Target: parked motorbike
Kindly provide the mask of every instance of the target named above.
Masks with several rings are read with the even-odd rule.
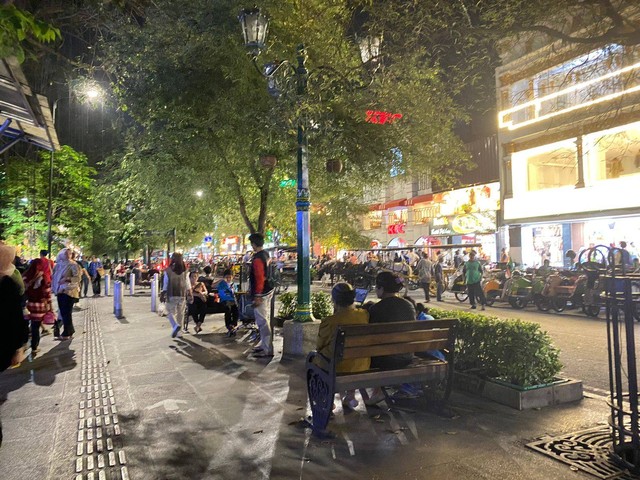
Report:
[[[516,309],[523,309],[530,303],[535,303],[535,299],[540,296],[545,284],[546,276],[531,273],[519,275],[517,279],[512,283],[508,298],[508,301],[511,306]]]
[[[497,301],[507,302],[512,283],[515,275],[509,275],[505,270],[500,269],[500,270],[490,270],[486,281],[484,284],[483,289],[485,294],[487,305],[492,306]]]

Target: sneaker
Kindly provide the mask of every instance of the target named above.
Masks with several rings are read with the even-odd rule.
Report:
[[[202,331],[202,329],[200,325],[201,324],[196,324],[196,326],[194,328],[196,334]]]
[[[358,400],[357,400],[353,397],[345,397],[342,401],[343,408],[347,410],[354,410],[359,404]]]
[[[49,335],[52,333],[47,329],[43,329],[41,332],[41,336],[44,336]]]
[[[485,305],[482,305],[481,308],[482,311],[485,311],[486,310]]]
[[[40,348],[38,347],[34,348],[33,347],[31,351],[33,353],[31,354],[36,354],[40,352]]]
[[[180,330],[180,329],[179,325],[175,325],[172,330],[171,337],[174,338],[177,336]]]
[[[257,353],[262,352],[264,351],[262,347],[255,347],[252,349],[252,353]]]
[[[472,309],[476,309],[477,308],[476,305],[473,305],[469,308]]]
[[[258,358],[272,357],[274,356],[273,352],[269,352],[262,350],[261,350],[258,352],[253,353],[253,357]]]

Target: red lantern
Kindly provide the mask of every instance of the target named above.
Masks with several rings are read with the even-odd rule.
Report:
[[[268,168],[273,168],[277,165],[277,160],[276,156],[272,155],[262,155],[260,158],[260,162],[263,167]]]
[[[327,161],[326,166],[327,172],[332,173],[339,173],[342,171],[343,167],[342,161],[339,159],[331,159]]]

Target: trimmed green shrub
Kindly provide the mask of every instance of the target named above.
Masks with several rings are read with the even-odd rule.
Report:
[[[333,306],[330,295],[325,292],[316,292],[311,294],[312,314],[317,319],[325,318],[333,313]],[[286,292],[277,297],[280,302],[280,306],[278,312],[278,316],[283,319],[288,319],[293,318],[297,307],[297,294],[294,292]]]
[[[490,378],[494,378],[516,385],[525,387],[552,382],[561,370],[562,366],[559,360],[559,350],[554,346],[548,333],[542,330],[539,324],[517,320],[503,320],[492,316],[460,311],[448,311],[430,308],[429,313],[435,318],[458,318],[459,322],[455,350],[455,369],[461,371],[472,371]]]

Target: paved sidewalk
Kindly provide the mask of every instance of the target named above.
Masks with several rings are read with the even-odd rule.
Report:
[[[171,340],[168,320],[149,312],[149,296],[124,297],[125,319],[117,320],[112,314],[112,298],[83,299],[80,311],[73,312],[77,333],[72,342],[56,342],[49,336],[43,338],[40,356],[0,376],[0,414],[4,424],[5,442],[0,450],[0,480],[48,479],[245,479],[378,479],[389,478],[443,480],[462,479],[497,479],[557,480],[594,478],[526,448],[525,444],[539,437],[575,431],[604,424],[608,411],[602,398],[587,398],[574,404],[520,412],[463,393],[453,393],[451,419],[424,411],[410,401],[402,411],[358,406],[355,412],[344,415],[339,405],[330,427],[337,435],[333,440],[317,440],[298,421],[307,414],[303,359],[281,359],[281,338],[276,334],[274,359],[252,359],[248,353],[253,345],[241,336],[232,340],[224,336],[223,315],[208,315],[202,333]]]

